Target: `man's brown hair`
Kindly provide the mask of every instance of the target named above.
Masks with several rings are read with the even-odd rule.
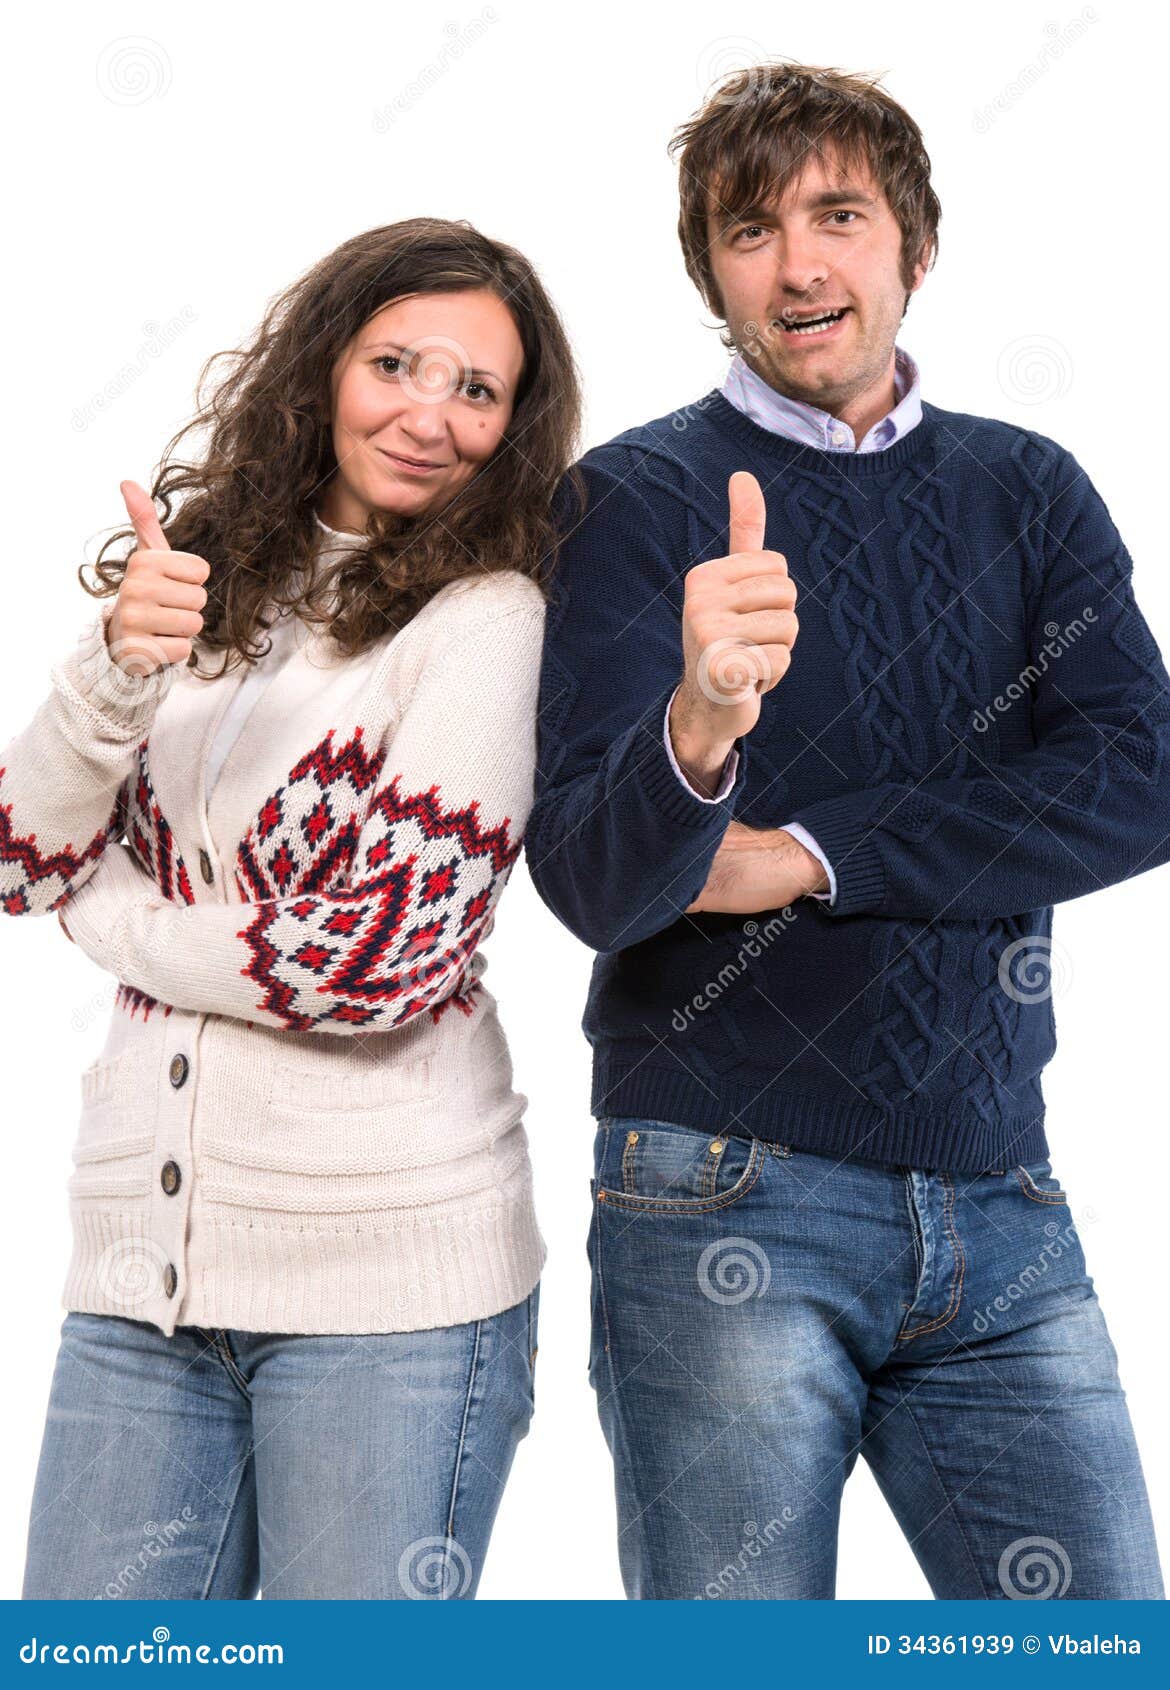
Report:
[[[677,154],[680,172],[680,212],[678,230],[687,270],[709,307],[721,318],[725,315],[709,258],[708,209],[727,215],[759,206],[782,194],[811,158],[832,151],[845,169],[868,167],[881,188],[902,231],[901,275],[909,295],[916,262],[927,247],[931,264],[937,255],[940,205],[929,183],[930,163],[919,128],[907,112],[870,78],[789,62],[776,62],[743,69],[720,81],[696,115],[678,127],[668,147],[672,157]]]

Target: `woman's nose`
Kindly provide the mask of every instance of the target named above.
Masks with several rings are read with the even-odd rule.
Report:
[[[400,427],[414,439],[420,442],[433,442],[445,437],[446,425],[443,403],[423,403],[409,406],[399,417]]]

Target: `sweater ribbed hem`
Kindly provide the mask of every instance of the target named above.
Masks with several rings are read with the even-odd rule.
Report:
[[[596,1118],[623,1117],[664,1120],[711,1133],[756,1137],[818,1154],[867,1160],[900,1167],[936,1168],[968,1173],[999,1170],[1040,1160],[1049,1154],[1042,1110],[988,1122],[971,1115],[958,1120],[899,1111],[885,1112],[856,1102],[825,1100],[785,1092],[783,1081],[768,1085],[773,1076],[762,1074],[756,1083],[721,1080],[719,1095],[684,1071],[655,1068],[634,1058],[602,1055],[594,1062],[592,1112]]]
[[[192,1217],[187,1256],[189,1283],[168,1299],[163,1286],[167,1264],[147,1233],[147,1208],[112,1211],[76,1204],[72,1211],[74,1246],[62,1297],[64,1309],[149,1321],[170,1336],[178,1325],[303,1334],[400,1332],[451,1326],[496,1315],[525,1298],[537,1283],[546,1257],[528,1182],[516,1193],[496,1197],[493,1206],[423,1215],[384,1229],[241,1223],[214,1216]]]

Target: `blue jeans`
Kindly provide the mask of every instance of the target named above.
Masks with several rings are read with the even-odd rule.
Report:
[[[834,1158],[652,1120],[602,1119],[595,1144],[591,1377],[615,1467],[622,1574],[628,1596],[646,1599],[826,1599],[834,1596],[841,1491],[859,1453],[866,1458],[937,1598],[1159,1598],[1164,1595],[1146,1489],[1112,1346],[1066,1199],[1046,1160],[1000,1174],[962,1175]]]
[[[23,1598],[211,1599],[264,1597],[284,1599],[452,1599],[474,1597],[498,1504],[517,1444],[527,1431],[532,1411],[538,1292],[498,1316],[456,1326],[408,1333],[316,1336],[179,1327],[169,1339],[150,1323],[71,1311],[63,1322],[31,1512]]]

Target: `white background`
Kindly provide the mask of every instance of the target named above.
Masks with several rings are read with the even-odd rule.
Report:
[[[240,340],[272,295],[337,243],[364,228],[418,214],[465,217],[534,259],[566,318],[587,383],[587,445],[702,394],[720,378],[726,357],[681,264],[668,135],[696,106],[711,75],[766,55],[877,73],[923,126],[943,211],[940,260],[911,304],[900,341],[918,359],[928,400],[1033,426],[1072,449],[1106,500],[1135,558],[1137,596],[1165,652],[1170,653],[1163,421],[1154,403],[1166,389],[1165,34],[1153,11],[1123,4],[1017,0],[961,12],[932,5],[835,4],[796,11],[767,4],[417,4],[135,6],[102,2],[10,18],[3,122],[11,247],[3,273],[6,460],[11,478],[0,745],[26,723],[91,609],[75,570],[120,516],[119,479],[148,481],[165,442],[187,415],[202,360]],[[619,1597],[610,1467],[587,1380],[588,1051],[579,1027],[591,958],[541,905],[520,865],[486,952],[528,1113],[549,1262],[543,1288],[536,1422],[517,1458],[482,1585],[483,1597]],[[1165,1444],[1166,933],[1170,927],[1170,872],[1157,870],[1056,911],[1069,976],[1056,1002],[1060,1049],[1045,1078],[1054,1169],[1065,1183],[1120,1359],[1157,1519],[1170,1518],[1170,1469]],[[58,1299],[68,1253],[65,1191],[82,1068],[100,1049],[110,995],[107,981],[50,920],[5,923],[0,990],[5,1113],[5,1315],[3,1596],[18,1596],[28,1506],[61,1315]],[[838,1593],[844,1598],[928,1596],[927,1585],[861,1461],[844,1498]]]

